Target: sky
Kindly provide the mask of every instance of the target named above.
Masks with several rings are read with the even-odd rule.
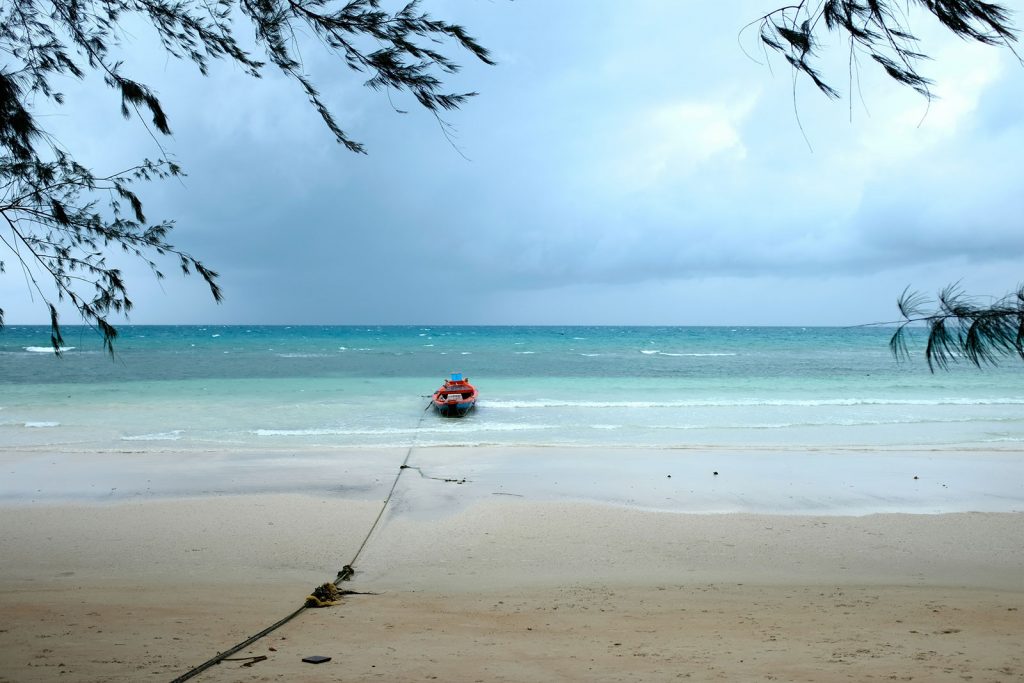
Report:
[[[140,263],[123,262],[136,324],[385,324],[848,325],[897,320],[896,299],[906,287],[931,294],[952,282],[977,295],[1002,296],[1023,282],[1024,68],[1010,52],[960,41],[924,16],[912,24],[932,60],[920,67],[935,83],[932,103],[865,64],[851,93],[845,48],[826,45],[821,67],[844,98],[831,102],[777,58],[766,61],[746,24],[782,3],[770,0],[732,2],[575,0],[423,0],[432,16],[461,24],[494,54],[496,67],[475,62],[469,53],[446,48],[465,68],[448,81],[453,92],[478,91],[462,109],[445,115],[451,135],[407,94],[373,92],[326,51],[301,43],[303,63],[348,134],[366,146],[368,155],[355,155],[336,143],[296,84],[270,71],[255,81],[228,64],[215,65],[208,77],[166,56],[143,24],[127,24],[123,72],[157,90],[174,133],[160,141],[189,176],[139,187],[149,219],[174,218],[171,241],[219,272],[226,299],[216,305],[199,278],[179,276],[172,261],[160,283]],[[119,98],[94,79],[59,83],[68,103],[42,119],[60,142],[96,170],[113,170],[162,153],[138,120],[121,120]],[[6,254],[7,273],[0,276],[0,301],[8,324],[47,323],[46,309]],[[78,322],[70,309],[61,320]]]

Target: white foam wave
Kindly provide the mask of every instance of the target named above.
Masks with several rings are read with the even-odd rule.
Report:
[[[36,346],[23,347],[26,352],[35,353],[53,353],[54,351],[53,346],[46,346],[44,347]],[[58,348],[62,352],[75,349],[77,347],[67,346],[68,347],[62,346]]]
[[[813,421],[761,423],[745,423],[725,425],[727,429],[770,430],[815,427],[877,427],[882,426],[905,425],[956,424],[975,422],[969,418],[894,418],[881,420],[861,419],[852,419]],[[671,425],[651,425],[649,429],[667,431],[679,431],[709,429],[721,429],[724,425],[698,424],[673,424]],[[989,418],[985,422],[1004,422],[1010,420]]]
[[[736,353],[720,352],[665,352],[658,350],[641,350],[640,353],[647,355],[656,355],[670,357],[727,357],[736,356]]]
[[[898,399],[876,398],[826,399],[762,399],[758,398],[722,399],[697,399],[670,401],[646,401],[628,400],[618,401],[545,399],[532,399],[512,400],[488,399],[479,403],[496,409],[539,408],[690,408],[713,407],[786,407],[873,406],[979,406],[1002,405],[1024,405],[1024,398],[1013,397],[1003,398],[963,398],[952,397],[936,399]]]
[[[660,355],[679,357],[732,357],[738,355],[735,353],[661,353]]]
[[[326,354],[316,353],[277,353],[276,356],[282,358],[324,358],[329,356]]]
[[[59,422],[39,421],[24,422],[24,427],[29,428],[48,428],[57,427],[61,424]]]
[[[518,351],[514,352],[517,355],[533,355],[537,352],[531,351]]]
[[[263,437],[347,436],[385,436],[412,435],[422,433],[451,434],[460,434],[470,432],[508,432],[555,429],[560,427],[556,425],[550,425],[515,423],[492,423],[461,420],[457,422],[447,422],[437,426],[427,426],[404,428],[397,427],[374,429],[340,428],[269,429],[260,429],[252,430],[252,434]]]
[[[127,441],[173,441],[180,440],[183,430],[172,430],[174,431],[157,433],[126,436],[122,436],[120,440]]]

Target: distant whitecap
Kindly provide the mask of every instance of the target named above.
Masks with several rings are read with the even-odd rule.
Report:
[[[37,346],[29,346],[24,348],[24,350],[31,353],[53,353],[54,350],[52,346],[41,347]],[[59,347],[59,351],[62,352],[75,349],[77,347],[65,347],[61,346],[63,347]]]
[[[736,353],[726,352],[710,352],[706,353],[692,352],[665,352],[658,350],[641,350],[640,353],[647,355],[656,355],[670,357],[725,357],[736,356]]]
[[[37,421],[39,422],[34,421],[30,422],[25,422],[23,427],[30,428],[48,428],[57,427],[61,424],[59,422]]]
[[[728,357],[738,355],[734,353],[677,353],[659,352],[657,355],[672,357]]]

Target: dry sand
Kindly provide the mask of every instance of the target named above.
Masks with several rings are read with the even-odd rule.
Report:
[[[898,514],[834,517],[652,512],[587,503],[541,501],[502,495],[427,514],[413,496],[400,496],[360,558],[350,589],[374,594],[349,596],[336,607],[309,611],[236,656],[267,656],[250,667],[226,661],[195,678],[200,681],[492,681],[829,680],[1024,681],[1024,513]],[[285,615],[352,558],[380,503],[316,495],[240,495],[99,505],[25,504],[0,508],[0,681],[168,681]],[[301,664],[300,657],[317,654],[333,657],[326,665]]]

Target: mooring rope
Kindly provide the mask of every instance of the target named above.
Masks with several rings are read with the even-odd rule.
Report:
[[[337,586],[351,579],[355,572],[356,563],[382,518],[393,496],[402,475],[409,468],[408,464],[425,415],[432,406],[429,402],[418,420],[413,439],[395,476],[389,491],[375,519],[351,561],[338,572],[333,584]],[[171,683],[180,683],[190,679],[216,665],[286,624],[310,607],[305,602],[302,606],[278,621],[225,651],[219,653],[205,662],[174,679]]]
[[[348,580],[352,573],[358,559],[377,527],[393,495],[402,474],[408,467],[408,463],[412,453],[414,446],[410,445],[404,459],[397,472],[394,479],[390,490],[378,514],[351,561],[339,574],[339,578],[335,582],[336,586],[340,581]],[[351,570],[346,577],[342,578],[342,574],[346,569]]]

